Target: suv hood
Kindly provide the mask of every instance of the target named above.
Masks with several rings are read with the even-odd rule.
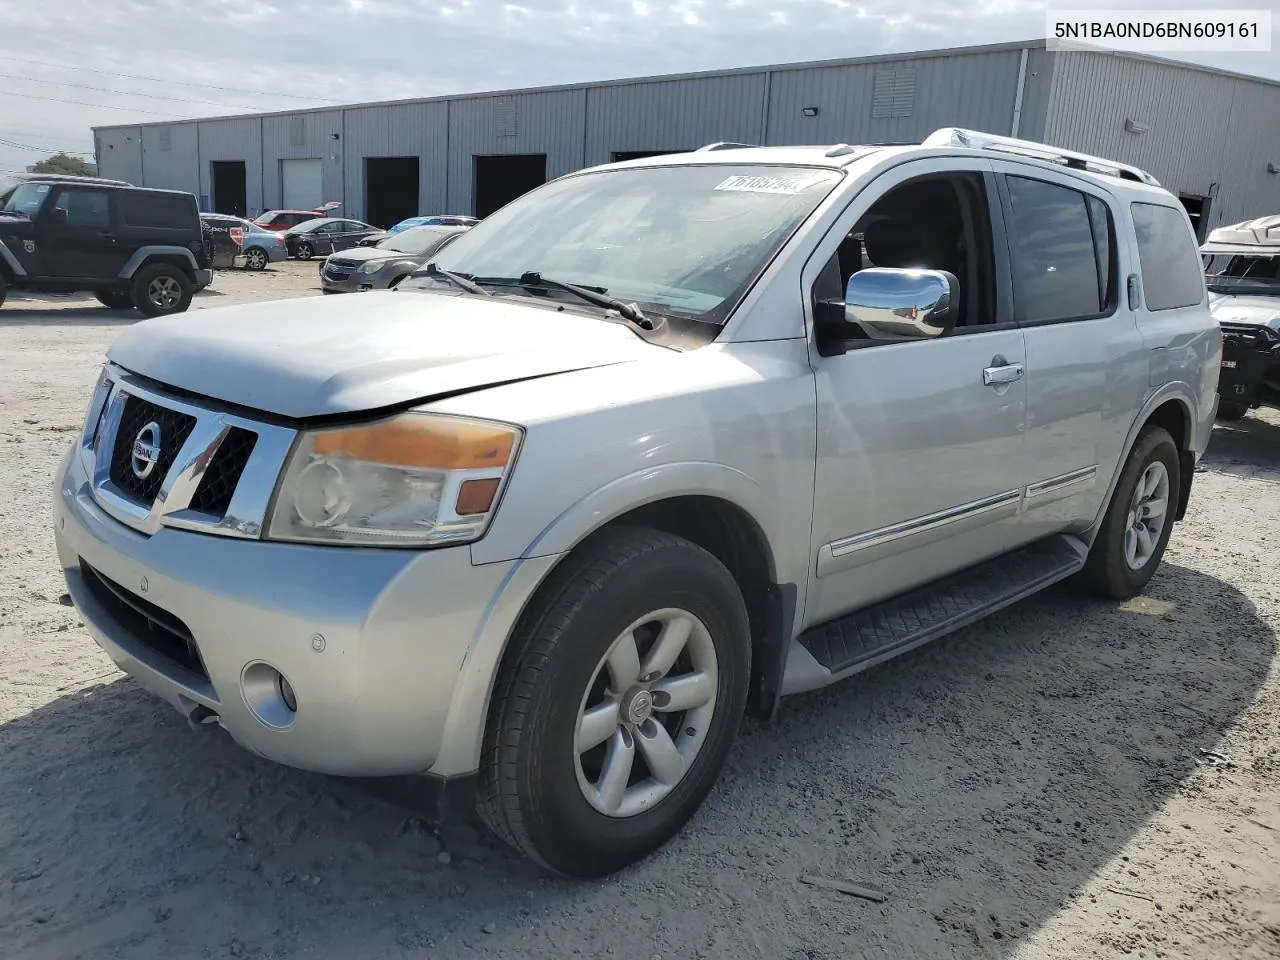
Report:
[[[1210,293],[1210,309],[1213,316],[1219,323],[1250,324],[1269,327],[1280,333],[1280,296],[1215,294]]]
[[[189,312],[137,323],[121,335],[107,352],[110,361],[154,381],[228,403],[296,419],[380,409],[509,382],[641,359],[665,348],[646,343],[620,323],[500,299],[440,292],[369,292],[358,297],[312,297]]]

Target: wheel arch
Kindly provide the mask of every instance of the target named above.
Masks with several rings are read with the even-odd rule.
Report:
[[[117,275],[119,279],[132,280],[138,271],[152,264],[164,264],[177,267],[183,270],[193,282],[198,265],[193,253],[185,247],[175,246],[147,246],[137,249]]]
[[[496,677],[512,641],[529,610],[559,568],[604,532],[630,525],[655,529],[693,541],[723,562],[741,589],[749,618],[753,654],[747,714],[766,721],[776,713],[797,603],[797,585],[776,582],[775,556],[763,527],[753,513],[734,499],[712,492],[686,492],[657,496],[625,509],[605,513],[593,512],[598,522],[563,540],[544,535],[531,545],[499,592],[505,594],[519,577],[527,578],[519,608],[499,617],[500,598],[488,612],[466,657],[474,666],[483,664],[484,670],[463,669],[451,702],[440,754],[431,772],[446,776],[467,775],[478,768],[485,729],[489,723]],[[564,549],[544,549],[550,543],[562,545]]]

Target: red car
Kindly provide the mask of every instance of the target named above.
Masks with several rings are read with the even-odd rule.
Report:
[[[307,221],[328,216],[328,212],[323,209],[317,210],[268,210],[256,218],[252,222],[265,229],[282,235],[289,230]]]

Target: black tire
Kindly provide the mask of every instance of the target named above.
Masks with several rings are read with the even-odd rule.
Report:
[[[245,269],[252,271],[260,271],[265,270],[269,262],[269,255],[263,248],[254,246],[245,251],[246,262]]]
[[[130,294],[133,305],[147,318],[184,312],[188,309],[194,292],[192,279],[180,268],[164,263],[145,265],[135,275],[130,286]],[[161,285],[162,294],[154,285]]]
[[[95,298],[107,308],[115,310],[130,310],[135,307],[131,293],[126,290],[107,289],[95,291]]]
[[[6,298],[8,285],[7,279],[1,271],[0,274],[0,306],[3,306]]]
[[[298,243],[296,248],[297,252],[297,259],[308,261],[314,257],[314,249],[310,242],[303,241]]]
[[[583,878],[605,876],[650,854],[678,833],[703,802],[719,775],[743,716],[750,673],[751,643],[746,609],[738,586],[726,568],[708,552],[685,539],[643,528],[621,528],[604,532],[555,570],[523,615],[499,671],[485,733],[478,797],[479,815],[500,838],[544,867],[566,876]],[[579,708],[602,658],[630,623],[666,606],[686,610],[702,621],[711,637],[717,660],[716,704],[704,740],[683,776],[667,795],[643,812],[621,819],[597,812],[579,789],[575,743]]]
[[[1220,420],[1225,422],[1236,421],[1243,418],[1249,413],[1250,405],[1246,402],[1220,399],[1216,416]]]
[[[1098,535],[1092,546],[1085,566],[1079,576],[1080,582],[1093,593],[1112,599],[1127,599],[1141,593],[1159,566],[1171,534],[1182,483],[1178,448],[1170,434],[1160,426],[1148,425],[1142,430],[1127,460],[1110,502]],[[1137,484],[1148,468],[1157,461],[1163,464],[1168,476],[1168,502],[1163,524],[1151,555],[1139,569],[1131,568],[1125,557],[1125,536],[1129,526],[1129,515]]]

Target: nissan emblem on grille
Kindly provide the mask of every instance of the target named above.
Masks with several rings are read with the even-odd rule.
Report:
[[[145,425],[135,437],[132,448],[131,467],[134,475],[140,479],[146,479],[155,468],[161,453],[161,432],[159,424],[153,421]]]

